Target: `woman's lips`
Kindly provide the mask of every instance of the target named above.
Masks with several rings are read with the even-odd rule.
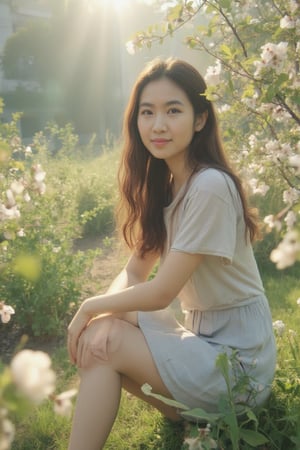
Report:
[[[160,147],[165,145],[170,142],[170,139],[166,139],[158,138],[156,139],[152,139],[151,142],[153,144]]]

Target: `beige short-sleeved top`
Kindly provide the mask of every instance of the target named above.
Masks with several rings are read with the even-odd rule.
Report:
[[[195,174],[182,200],[184,186],[169,206],[165,208],[165,220],[168,236],[164,257],[170,250],[203,254],[205,258],[181,291],[178,297],[182,304],[183,309],[196,309],[202,311],[210,310],[225,309],[246,304],[255,297],[264,293],[263,287],[254,256],[251,244],[245,240],[245,225],[242,206],[239,194],[232,179],[227,174],[212,168],[207,168]]]

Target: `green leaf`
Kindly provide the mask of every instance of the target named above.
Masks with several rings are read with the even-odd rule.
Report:
[[[231,0],[220,0],[218,2],[220,7],[222,7],[220,8],[230,9],[231,4]]]
[[[226,381],[227,379],[228,381],[229,373],[229,365],[228,356],[226,353],[222,353],[218,355],[216,359],[216,366],[221,372]]]
[[[167,20],[170,22],[173,22],[179,20],[181,17],[183,12],[183,8],[182,5],[177,5],[169,9],[167,16]]]
[[[172,399],[170,399],[159,394],[156,394],[152,393],[152,387],[147,383],[145,383],[141,388],[142,391],[145,395],[153,397],[161,401],[167,405],[170,406],[184,410],[190,410],[188,409],[190,408],[185,405]]]
[[[184,411],[181,413],[184,417],[188,418],[201,419],[211,423],[218,421],[219,419],[223,417],[223,415],[219,413],[208,413],[204,410],[201,408],[196,408],[186,411]]]
[[[238,443],[240,435],[240,432],[237,420],[237,418],[234,412],[232,412],[224,416],[224,422],[228,424],[229,428],[230,437],[233,445],[233,450],[238,449]]]
[[[11,150],[8,144],[4,141],[0,140],[0,167],[3,166],[7,165],[8,162],[11,156]]]
[[[220,51],[225,55],[230,58],[234,57],[233,56],[233,54],[229,46],[225,44],[222,44],[220,47]]]
[[[270,441],[264,435],[259,432],[253,430],[245,429],[240,429],[240,438],[242,439],[248,444],[255,448],[260,445],[262,445]]]

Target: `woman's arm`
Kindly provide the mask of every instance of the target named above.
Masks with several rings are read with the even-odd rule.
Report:
[[[123,269],[119,274],[113,281],[107,290],[106,294],[114,293],[145,281],[147,280],[158,258],[158,255],[154,253],[148,254],[143,258],[139,257],[138,255],[133,253],[130,257],[127,263]]]
[[[129,261],[128,266],[124,273],[121,272],[119,280],[115,285],[121,286],[126,286],[129,281],[130,277],[134,275],[140,282],[132,286],[116,291],[112,287],[112,291],[103,295],[99,295],[86,299],[82,304],[73,319],[69,327],[69,347],[71,355],[76,355],[77,342],[80,335],[90,320],[97,315],[102,314],[118,314],[137,310],[144,311],[158,310],[167,307],[173,299],[177,296],[196,268],[201,263],[203,256],[198,254],[190,254],[171,250],[157,274],[152,280],[146,281],[141,281],[147,279],[146,262],[143,268],[135,266],[139,262],[134,258]],[[136,270],[131,272],[133,266]]]

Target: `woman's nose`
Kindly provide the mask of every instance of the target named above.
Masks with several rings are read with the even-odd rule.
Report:
[[[166,123],[165,118],[163,114],[156,114],[155,117],[153,125],[153,130],[156,131],[164,131],[166,128]]]

